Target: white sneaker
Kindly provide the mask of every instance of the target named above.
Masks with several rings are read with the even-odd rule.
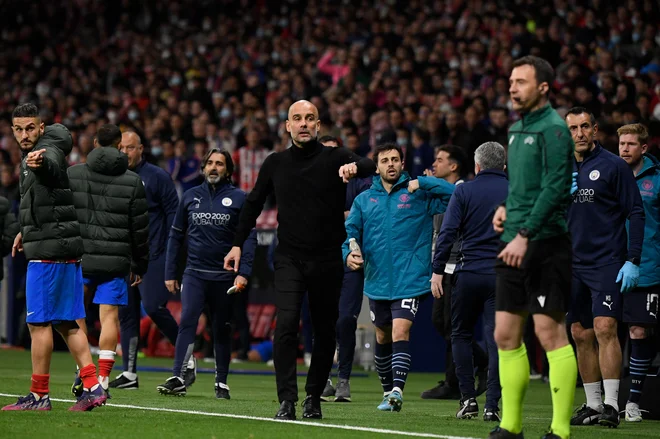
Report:
[[[628,422],[642,422],[642,414],[638,404],[630,402],[626,403],[625,416],[625,420]]]

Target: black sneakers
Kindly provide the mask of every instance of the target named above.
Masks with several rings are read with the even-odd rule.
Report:
[[[215,395],[217,399],[221,399],[230,400],[230,396],[229,389],[226,385],[223,388],[219,383],[215,383]]]
[[[137,376],[134,381],[128,378],[122,373],[113,380],[109,382],[109,388],[126,389],[139,389],[139,384]]]
[[[576,426],[593,425],[598,424],[601,413],[593,409],[585,404],[583,404],[580,408],[576,410],[570,421],[570,425]]]
[[[159,393],[164,395],[185,396],[187,392],[185,384],[182,378],[174,376],[167,380],[164,384],[157,386]]]
[[[460,400],[459,405],[459,409],[456,414],[456,418],[461,419],[470,419],[478,416],[479,412],[478,406],[477,402],[475,398],[465,398]]]
[[[605,426],[609,428],[617,428],[620,422],[619,413],[613,406],[604,403],[603,411],[600,415],[598,422],[601,426]]]

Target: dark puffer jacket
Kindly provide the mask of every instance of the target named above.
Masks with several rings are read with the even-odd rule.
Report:
[[[86,163],[73,166],[68,170],[74,201],[84,243],[84,253],[82,267],[84,276],[99,276],[118,277],[127,275],[131,272],[142,276],[148,267],[149,249],[148,207],[143,183],[137,174],[129,170],[127,156],[113,147],[99,147],[89,153]]]
[[[22,158],[20,178],[20,200],[19,218],[25,255],[28,260],[79,260],[83,254],[83,243],[73,201],[73,196],[69,186],[66,157],[72,150],[72,137],[67,128],[59,123],[46,127],[44,133],[35,146],[34,151],[44,149],[42,166],[34,170],[26,166],[26,157]]]
[[[4,257],[10,253],[16,236],[19,231],[19,225],[14,215],[10,210],[10,204],[7,198],[0,196],[0,232],[1,236],[0,257]],[[4,279],[4,268],[1,260],[0,263],[0,280]]]

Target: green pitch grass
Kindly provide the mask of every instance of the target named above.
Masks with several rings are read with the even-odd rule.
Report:
[[[67,411],[74,401],[69,389],[75,372],[69,354],[55,353],[51,369],[51,398],[64,399],[69,402],[53,402],[52,412],[0,412],[0,438],[42,437],[47,438],[158,438],[306,438],[329,437],[352,438],[425,437],[485,438],[495,424],[487,424],[480,419],[458,421],[454,416],[459,403],[452,401],[430,401],[419,398],[420,392],[434,384],[438,377],[430,374],[410,374],[405,391],[403,409],[400,413],[378,412],[376,408],[382,396],[377,376],[372,372],[368,378],[354,378],[351,382],[353,403],[323,403],[323,421],[275,422],[240,417],[273,418],[279,406],[276,399],[274,376],[229,375],[232,400],[228,401],[214,399],[213,374],[200,374],[186,397],[168,397],[159,395],[155,388],[170,376],[166,373],[141,372],[139,376],[140,390],[114,390],[107,406],[84,413],[72,413]],[[30,382],[30,352],[0,350],[0,394],[26,395]],[[550,424],[551,402],[547,385],[534,380],[528,390],[524,415],[525,438],[540,438]],[[622,424],[618,429],[610,430],[597,426],[573,429],[573,439],[631,438],[660,438],[660,422],[645,421],[640,424]],[[170,367],[172,360],[142,359],[140,365]],[[310,424],[345,425],[345,429],[315,427]],[[12,404],[16,398],[0,396],[0,405]],[[577,389],[576,406],[584,401],[583,390]],[[215,415],[169,412],[168,409],[201,412]],[[304,380],[299,378],[301,401],[304,396]],[[400,434],[388,436],[378,430],[389,430]],[[200,363],[200,367],[211,367],[210,363]],[[481,397],[479,403],[482,410],[485,399]],[[247,368],[242,365],[232,365],[231,368]],[[299,420],[302,409],[297,406]],[[364,427],[375,431],[358,430]]]

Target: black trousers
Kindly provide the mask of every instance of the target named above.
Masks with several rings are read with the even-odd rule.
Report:
[[[452,327],[452,311],[451,307],[454,274],[449,274],[445,273],[443,279],[442,283],[444,294],[440,299],[434,299],[432,310],[432,322],[434,327],[445,340],[446,344],[445,360],[445,378],[446,384],[455,389],[459,389],[459,381],[456,372],[451,339]],[[483,369],[488,367],[488,356],[474,339],[472,345],[475,368]]]
[[[340,253],[331,255],[327,258],[312,260],[298,260],[276,250],[274,261],[274,284],[277,291],[276,305],[277,315],[273,351],[277,388],[279,401],[298,401],[298,395],[296,365],[300,316],[303,297],[307,291],[314,336],[312,359],[307,378],[305,389],[307,394],[320,399],[331,369],[336,345],[336,327],[340,294],[343,278],[343,266]]]

